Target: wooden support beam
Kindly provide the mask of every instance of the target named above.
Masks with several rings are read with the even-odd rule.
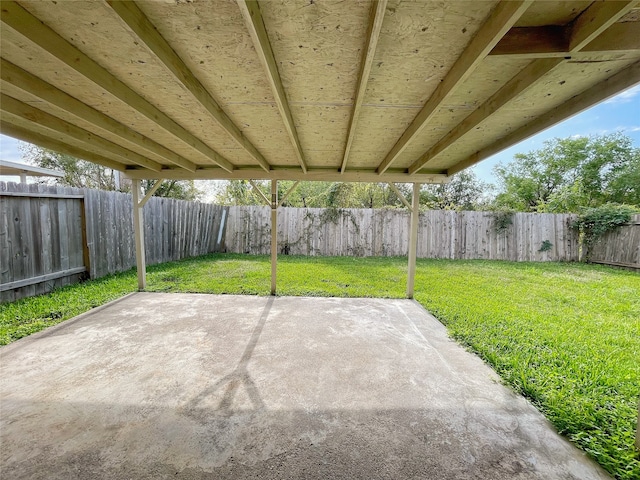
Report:
[[[513,27],[491,51],[490,56],[507,56],[515,58],[542,58],[563,57],[572,55],[569,49],[568,39],[570,28],[562,26],[542,26],[538,27]],[[588,54],[617,52],[621,53],[632,52],[640,50],[640,22],[624,22],[613,24],[579,51]]]
[[[126,169],[125,174],[128,178],[149,179],[156,179],[160,178],[174,180],[202,179],[237,180],[290,180],[338,182],[362,182],[369,183],[384,182],[407,183],[447,183],[451,180],[447,175],[445,170],[439,170],[431,172],[423,170],[413,175],[409,175],[405,169],[391,169],[381,176],[374,169],[348,170],[342,175],[337,168],[332,169],[316,168],[308,170],[306,174],[301,175],[298,167],[274,169],[268,172],[258,168],[237,169],[230,173],[218,168],[200,168],[193,174],[184,170],[170,169],[164,169],[160,172],[136,169]]]
[[[134,180],[132,187],[132,200],[134,223],[134,230],[136,254],[136,260],[138,284],[139,291],[146,289],[146,262],[145,255],[144,232],[144,221],[143,208],[140,204],[141,188],[141,180]]]
[[[455,127],[409,167],[408,172],[412,174],[427,166],[431,160],[454,144],[462,137],[500,109],[507,103],[520,95],[565,60],[558,58],[535,60],[522,70],[480,106]]]
[[[299,185],[300,181],[296,181],[289,189],[282,198],[279,202],[278,206],[281,207],[289,196],[290,194],[294,192],[298,185]]]
[[[87,150],[97,153],[104,152],[117,157],[120,161],[134,164],[158,172],[162,169],[162,165],[139,154],[103,138],[52,115],[4,94],[0,94],[0,107],[3,114],[7,113],[28,122],[32,122],[38,125],[85,144]]]
[[[155,182],[153,186],[145,195],[140,202],[138,206],[141,208],[148,202],[153,195],[159,188],[164,180],[160,179]]]
[[[594,2],[572,22],[568,38],[568,48],[569,52],[575,52],[579,51],[595,39],[609,27],[638,4],[637,0],[630,1],[604,1]]]
[[[138,38],[162,63],[173,75],[209,113],[222,128],[266,171],[270,171],[270,165],[264,157],[258,150],[244,135],[223,110],[193,73],[137,5],[133,2],[107,0],[107,3],[128,27]]]
[[[550,26],[527,27],[512,27],[490,52],[490,56],[512,56],[518,58],[527,58],[531,57],[536,58],[550,56],[563,56],[568,53],[567,42],[568,31],[567,27],[558,25],[548,25]]]
[[[121,101],[133,108],[163,129],[203,155],[213,163],[230,172],[233,170],[234,166],[202,141],[173,120],[133,90],[38,19],[14,1],[4,0],[0,14],[2,23],[59,60]]]
[[[407,200],[394,183],[390,182],[389,185],[396,195],[401,201],[408,209],[411,213],[412,209],[412,206]]]
[[[341,174],[345,171],[359,118],[360,112],[372,66],[379,37],[384,18],[387,2],[387,0],[374,0],[370,9],[370,14],[366,37],[366,41],[362,57],[354,99],[354,103],[349,124],[346,144],[342,162],[340,169]]]
[[[516,22],[531,4],[533,0],[521,1],[513,1],[503,0],[496,7],[449,71],[443,79],[415,118],[376,170],[380,174],[384,173],[406,148],[410,141],[414,138],[425,128],[429,121],[449,95],[473,73],[477,67],[504,35]]]
[[[4,116],[0,113],[0,133],[7,135],[20,140],[38,145],[42,147],[92,162],[114,170],[123,170],[127,167],[122,163],[118,162],[106,157],[72,146],[60,141],[26,129],[22,127],[14,125],[9,121],[5,120]],[[147,170],[140,170],[141,173]]]
[[[410,232],[408,258],[407,296],[411,300],[414,296],[415,275],[416,269],[417,245],[419,218],[419,202],[420,184],[413,184],[412,203],[410,221]]]
[[[307,166],[286,94],[278,69],[261,13],[259,3],[254,0],[236,0],[245,21],[246,26],[252,39],[257,54],[267,74],[267,79],[273,92],[275,100],[286,129],[303,172],[307,172]]]
[[[158,156],[173,164],[192,172],[196,170],[195,164],[161,145],[91,107],[26,71],[4,59],[0,59],[0,75],[2,80],[76,117],[86,121],[105,131],[109,132],[118,136],[129,143],[141,148]]]
[[[490,145],[480,150],[461,162],[449,168],[447,174],[452,175],[481,161],[574,115],[631,87],[640,83],[640,62],[636,62],[622,71],[577,95],[529,123],[521,127]]]
[[[259,196],[263,201],[265,205],[270,206],[271,204],[270,200],[269,200],[259,188],[253,179],[249,179],[249,182],[253,188],[253,192]]]
[[[276,295],[277,263],[277,252],[278,248],[277,235],[277,213],[278,203],[277,184],[277,180],[272,180],[271,183],[271,295]]]

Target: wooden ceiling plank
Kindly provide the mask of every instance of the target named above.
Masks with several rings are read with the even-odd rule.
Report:
[[[640,22],[620,22],[614,24],[580,50],[582,52],[627,52],[640,50]]]
[[[427,166],[430,161],[455,143],[466,134],[502,107],[507,103],[520,95],[556,67],[565,61],[559,58],[535,60],[522,70],[479,107],[475,110],[433,146],[419,159],[410,166],[408,172],[412,174]]]
[[[377,169],[379,174],[383,174],[404,150],[412,139],[419,134],[449,95],[472,74],[475,69],[499,41],[504,36],[531,4],[533,0],[521,1],[507,1],[500,2],[457,60],[420,111]]]
[[[138,38],[162,63],[171,73],[209,113],[222,128],[267,172],[271,167],[269,163],[253,144],[249,141],[202,84],[142,11],[134,2],[107,0],[107,3],[119,17]]]
[[[360,70],[358,77],[353,107],[349,124],[346,144],[342,163],[339,171],[343,174],[346,168],[358,121],[367,86],[384,18],[387,2],[387,0],[375,0],[371,6],[369,21],[366,37],[366,43],[363,51]]]
[[[521,127],[490,145],[480,150],[461,162],[449,168],[446,173],[452,175],[475,164],[550,127],[579,113],[619,93],[640,83],[640,62],[636,62],[622,71],[577,95],[529,123]]]
[[[609,27],[631,10],[638,4],[637,0],[631,1],[601,1],[595,2],[575,19],[571,26],[568,41],[568,52],[577,52],[594,40]]]
[[[303,172],[307,172],[307,167],[304,154],[295,125],[284,87],[277,67],[277,63],[275,59],[264,23],[258,2],[254,0],[236,0],[244,19],[249,33],[252,39],[254,47],[267,74],[267,78],[272,90],[281,116],[299,162]]]
[[[90,144],[123,159],[127,161],[155,171],[159,171],[163,168],[161,164],[94,134],[30,105],[7,95],[1,93],[0,98],[1,112],[15,116],[27,121],[36,123],[41,126],[81,142]]]
[[[436,173],[424,173],[409,175],[404,168],[402,171],[388,171],[382,177],[373,169],[366,170],[350,169],[341,174],[338,168],[332,169],[322,169],[310,168],[301,179],[300,170],[297,166],[295,169],[273,169],[267,172],[259,168],[236,169],[232,172],[227,172],[219,168],[199,168],[195,174],[182,170],[164,170],[160,172],[152,172],[134,169],[126,169],[126,176],[133,179],[165,179],[176,180],[191,179],[260,180],[273,180],[345,182],[361,182],[370,183],[374,182],[419,183],[446,183],[450,180],[444,172]]]
[[[105,157],[56,140],[12,124],[5,120],[0,120],[0,132],[4,134],[20,140],[38,145],[45,148],[92,162],[114,170],[124,171],[126,166],[124,164]]]
[[[15,31],[44,50],[123,102],[136,110],[168,132],[205,156],[212,162],[228,171],[232,171],[234,167],[229,161],[220,155],[202,141],[173,120],[93,60],[60,36],[54,31],[15,2],[6,0],[2,2],[1,17],[2,23]]]
[[[126,126],[85,104],[41,79],[4,59],[0,59],[0,75],[2,80],[46,102],[96,126],[101,129],[117,135],[127,141],[155,154],[180,167],[195,173],[196,165],[172,151]]]
[[[540,27],[513,27],[494,48],[491,52],[490,56],[508,56],[514,58],[543,58],[562,57],[571,55],[567,41],[568,28],[560,26],[544,26]],[[581,52],[588,53],[631,52],[640,50],[640,22],[622,22],[613,24],[583,48]]]

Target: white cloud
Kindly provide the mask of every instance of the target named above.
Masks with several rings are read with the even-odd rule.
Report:
[[[636,96],[640,95],[640,85],[636,85],[636,86],[626,90],[615,96],[609,99],[604,103],[608,104],[614,104],[627,103],[633,100]]]

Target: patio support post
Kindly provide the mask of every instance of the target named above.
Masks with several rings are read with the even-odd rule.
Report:
[[[276,295],[276,281],[277,259],[277,211],[278,205],[277,184],[277,180],[271,180],[271,200],[270,204],[271,208],[271,295]]]
[[[144,204],[140,205],[141,189],[141,180],[133,180],[133,187],[132,191],[133,195],[133,206],[134,226],[136,257],[137,274],[138,280],[138,289],[141,291],[145,289],[146,285],[145,247],[144,242],[144,222],[143,211],[142,211]]]
[[[407,298],[412,299],[414,296],[414,284],[416,267],[417,245],[417,238],[419,219],[419,201],[420,183],[413,183],[413,189],[410,227],[409,249],[408,256],[408,266],[407,289]]]

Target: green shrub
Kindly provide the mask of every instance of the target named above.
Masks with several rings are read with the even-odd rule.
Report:
[[[601,206],[587,209],[573,222],[572,226],[580,231],[583,236],[583,245],[586,249],[587,254],[584,256],[587,262],[589,259],[589,253],[592,246],[605,234],[616,229],[625,224],[629,223],[631,217],[637,210],[636,208],[628,205],[614,204],[609,203]]]

